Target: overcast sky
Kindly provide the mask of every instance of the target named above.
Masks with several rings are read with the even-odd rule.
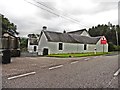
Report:
[[[41,29],[42,31],[42,26],[47,26],[48,28],[48,30],[54,31],[63,32],[63,30],[70,31],[87,28],[98,25],[99,24],[106,24],[110,21],[113,24],[118,24],[118,1],[120,0],[25,0],[0,0],[0,13],[4,15],[12,22],[16,24],[19,32],[20,32],[20,36],[26,36],[30,33],[40,33]],[[36,3],[39,2],[41,3]],[[28,3],[29,2],[31,3]],[[35,6],[36,5],[38,6]]]

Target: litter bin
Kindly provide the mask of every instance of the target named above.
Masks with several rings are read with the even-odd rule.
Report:
[[[3,53],[2,59],[2,63],[5,64],[11,63],[11,54],[10,50],[6,50],[2,51]]]

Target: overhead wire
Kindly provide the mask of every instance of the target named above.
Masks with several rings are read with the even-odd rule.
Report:
[[[64,16],[64,15],[60,15],[60,14],[55,13],[54,9],[53,9],[44,4],[36,1],[38,1],[32,0],[35,1],[37,3],[47,8],[47,9],[44,8],[39,6],[40,6],[26,0],[23,0],[30,4],[33,5],[39,8],[42,9],[52,14],[53,14],[59,17],[63,18],[65,19],[73,22],[81,26],[83,26],[87,28],[89,28],[89,27],[87,27],[88,26],[82,25],[80,23],[78,20],[76,20],[70,17]],[[51,11],[51,10],[53,10]],[[49,9],[49,10],[48,10]],[[71,19],[71,20],[70,20]]]
[[[61,15],[59,16],[65,19],[68,19],[69,21],[69,19],[75,22],[80,25],[81,22],[75,19],[70,17],[70,16]],[[49,7],[41,2],[39,2],[35,0],[32,0],[39,4],[55,12],[55,10],[58,11],[58,10],[54,8],[54,9]],[[88,28],[90,28],[85,25],[81,24],[81,25],[86,27]],[[61,12],[61,11],[60,10],[60,12]]]

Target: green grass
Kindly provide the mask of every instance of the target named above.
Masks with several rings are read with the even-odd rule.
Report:
[[[80,57],[93,56],[97,56],[109,54],[112,52],[103,52],[105,53],[101,52],[97,52],[95,55],[94,52],[89,52],[91,53],[68,53],[70,54],[66,53],[56,54],[51,54],[47,56],[50,57],[59,57],[63,58],[72,57]]]

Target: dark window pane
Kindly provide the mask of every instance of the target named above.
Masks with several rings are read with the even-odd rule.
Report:
[[[37,38],[31,38],[30,41],[30,45],[38,45],[38,41]]]
[[[59,50],[63,50],[63,44],[61,43],[59,43]]]

